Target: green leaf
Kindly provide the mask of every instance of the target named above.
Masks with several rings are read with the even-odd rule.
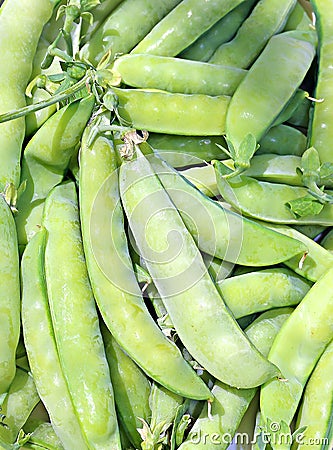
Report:
[[[296,218],[304,217],[306,216],[319,214],[323,208],[324,205],[318,201],[310,195],[306,195],[306,196],[286,202],[286,205],[290,210]]]
[[[303,173],[302,178],[303,184],[307,187],[314,183],[319,185],[320,179],[320,165],[321,167],[318,151],[313,147],[311,147],[305,151],[302,156],[301,161],[301,169]]]
[[[242,141],[240,145],[236,150],[236,154],[234,159],[236,168],[240,167],[241,168],[245,169],[250,167],[250,161],[258,148],[256,140],[252,133],[248,133]]]

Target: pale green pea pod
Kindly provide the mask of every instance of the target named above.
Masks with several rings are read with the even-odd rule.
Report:
[[[70,182],[56,186],[52,190],[46,199],[43,216],[43,224],[48,232],[45,253],[45,273],[52,323],[60,362],[80,425],[89,447],[100,450],[121,448],[119,433],[115,409],[113,390],[98,319],[95,302],[90,284],[84,257],[80,225],[77,196],[74,182]],[[59,261],[63,262],[59,268]],[[70,285],[70,294],[67,290]]]
[[[40,400],[38,395],[32,375],[24,370],[17,368],[15,376],[13,381],[4,400],[1,405],[1,412],[5,417],[2,421],[6,426],[0,426],[0,446],[2,441],[8,444],[13,444],[16,440],[19,432],[23,427],[31,412]]]
[[[292,185],[297,186],[303,186],[301,177],[297,172],[297,168],[301,167],[301,159],[299,156],[289,155],[282,155],[270,154],[255,154],[251,160],[251,166],[243,172],[243,175],[255,178],[255,179],[259,180]],[[232,160],[226,160],[222,163],[232,169],[234,166]]]
[[[55,104],[50,106],[42,109],[33,113],[28,114],[25,119],[26,121],[26,129],[25,133],[26,137],[29,137],[35,133],[46,121],[51,115],[57,111],[57,108]],[[33,93],[31,99],[27,97],[27,105],[31,104],[36,103],[40,101],[46,100],[51,98],[51,95],[47,91],[43,89],[37,88]]]
[[[302,132],[297,129],[287,125],[282,124],[275,127],[270,128],[261,139],[259,143],[260,145],[259,149],[256,151],[256,155],[268,153],[272,153],[280,155],[289,155],[302,156],[307,147],[307,138]]]
[[[146,53],[165,56],[176,56],[191,44],[202,34],[215,24],[219,20],[245,0],[212,0],[198,3],[196,0],[183,0],[158,23],[147,35],[132,51],[132,53]]]
[[[25,106],[25,90],[28,83],[32,68],[32,64],[38,41],[45,23],[50,19],[55,2],[50,0],[35,0],[27,2],[5,0],[1,7],[0,16],[1,39],[0,44],[0,64],[1,68],[0,87],[0,114],[15,110]],[[0,192],[4,190],[7,184],[13,184],[17,189],[20,179],[20,164],[21,152],[25,131],[25,122],[24,117],[0,124]]]
[[[236,389],[222,383],[216,382],[212,390],[215,398],[211,405],[211,409],[208,415],[208,408],[206,405],[201,414],[192,427],[186,440],[179,448],[179,450],[187,450],[200,448],[206,450],[213,450],[217,448],[220,450],[225,450],[230,443],[247,409],[257,390],[258,389]],[[248,336],[263,355],[267,356],[274,339],[281,327],[292,311],[292,308],[282,308],[268,311],[257,318],[246,330]]]
[[[289,31],[297,29],[298,30],[305,30],[305,31],[309,30],[312,24],[309,16],[303,7],[300,3],[301,2],[297,2],[294,8],[291,12],[286,23],[283,31]]]
[[[183,404],[184,400],[182,397],[169,391],[165,388],[154,383],[151,388],[150,397],[149,401],[151,410],[151,419],[150,426],[152,430],[158,425],[162,423],[168,424],[172,424],[173,421],[177,412],[178,407]]]
[[[136,145],[136,158],[122,164],[120,168],[120,191],[124,208],[137,245],[168,312],[178,335],[191,356],[213,376],[234,386],[241,387],[253,387],[262,383],[264,379],[269,379],[277,375],[276,367],[268,365],[266,361],[245,336],[223,302],[206,268],[196,244],[148,161],[142,154]],[[243,368],[242,372],[236,368],[234,362],[235,353]],[[175,236],[170,243],[168,237],[171,231]],[[224,353],[223,360],[216,356]]]
[[[236,318],[239,318],[253,313],[267,310],[278,307],[298,305],[311,287],[311,284],[295,274],[291,270],[280,268],[275,269],[266,269],[242,275],[234,276],[218,282],[218,286],[224,300]]]
[[[301,89],[297,89],[296,91],[277,117],[271,127],[277,126],[289,121],[295,114],[297,117],[297,111],[302,107],[305,100],[310,108],[310,101],[308,100],[309,94],[305,91]]]
[[[280,424],[283,420],[289,427],[302,396],[305,385],[316,363],[333,337],[333,319],[332,315],[333,305],[333,295],[332,284],[333,268],[330,268],[312,287],[299,305],[295,309],[278,334],[269,353],[268,358],[280,368],[283,377],[265,383],[261,388],[260,403],[263,423],[269,425],[268,420]],[[282,439],[283,427],[277,431],[271,444],[274,449],[285,449],[289,448],[288,442]]]
[[[302,38],[304,33],[296,31],[278,34],[270,38],[269,42],[249,70],[243,81],[238,87],[231,99],[226,118],[226,134],[236,151],[249,133],[253,135],[256,141],[260,141],[299,87],[310,67],[315,54],[315,44]],[[272,76],[276,81],[272,83]],[[312,32],[308,34],[312,37]]]
[[[319,244],[327,250],[331,252],[333,251],[333,232],[331,229],[322,240]]]
[[[232,38],[243,21],[247,16],[249,12],[257,0],[246,0],[232,10],[204,33],[192,44],[178,55],[178,57],[192,60],[203,61],[207,61],[210,59],[217,47],[228,41]]]
[[[89,146],[90,127],[88,127],[83,136],[80,154],[80,209],[83,240],[89,276],[99,310],[107,327],[119,344],[126,352],[144,371],[147,375],[174,392],[189,398],[202,399],[210,398],[211,394],[207,386],[185,360],[177,346],[164,335],[150,314],[143,300],[141,291],[137,281],[129,251],[124,225],[124,217],[119,195],[117,159],[112,141],[104,136],[98,136],[93,143]]]
[[[15,217],[19,244],[23,247],[37,230],[41,223],[44,203],[46,197],[51,189],[62,181],[71,157],[80,139],[85,126],[89,119],[94,105],[94,96],[89,96],[83,99],[74,102],[64,107],[47,120],[29,142],[25,149],[22,162],[21,182],[26,182],[26,186],[17,203],[18,213]]]
[[[309,214],[297,218],[287,205],[287,203],[308,195],[308,189],[303,187],[260,181],[244,175],[238,175],[232,178],[225,179],[219,170],[218,165],[223,164],[217,161],[215,165],[217,169],[217,183],[221,196],[237,210],[249,217],[278,224],[294,225],[298,224],[332,226],[333,224],[333,205],[327,202],[318,214]]]
[[[226,155],[216,144],[226,148],[227,146],[223,136],[193,136],[171,135],[166,134],[150,133],[148,138],[148,142],[153,148],[164,159],[173,167],[179,167],[195,165],[202,163],[204,161],[210,162],[209,161],[217,159],[225,159]]]
[[[219,193],[216,182],[216,177],[213,165],[209,164],[199,167],[195,167],[187,169],[181,171],[181,174],[198,189],[207,196],[212,197],[219,195]],[[163,153],[160,157],[164,158]]]
[[[308,98],[303,99],[294,111],[292,115],[287,120],[288,124],[298,127],[301,127],[307,129],[309,125],[311,107],[311,103]]]
[[[259,266],[272,265],[290,258],[287,253],[292,252],[290,256],[301,255],[307,248],[295,240],[285,241],[280,234],[271,235],[265,227],[258,227],[255,222],[244,218],[237,214],[223,207],[218,203],[211,200],[199,191],[178,172],[173,169],[158,157],[150,155],[149,159],[164,186],[172,200],[181,213],[182,217],[201,251],[227,261],[248,266]],[[278,245],[272,247],[271,240],[280,241]]]
[[[111,379],[114,390],[116,407],[125,431],[128,436],[130,441],[136,448],[140,447],[141,438],[137,430],[142,424],[140,418],[149,423],[151,413],[149,404],[150,384],[146,376],[134,362],[120,347],[107,329],[103,327],[102,330],[106,354],[110,370]]]
[[[271,36],[280,32],[283,28],[290,13],[297,1],[292,0],[260,0],[252,11],[249,17],[246,19],[238,30],[236,36],[230,41],[217,48],[210,60],[210,62],[221,64],[233,65],[237,67],[247,68],[259,55]]]
[[[297,444],[293,445],[292,449],[307,450],[321,450],[329,445],[329,439],[330,427],[332,427],[332,422],[333,408],[332,404],[333,392],[333,381],[332,377],[333,369],[333,340],[328,346],[320,358],[315,368],[310,377],[306,387],[297,419],[296,428],[307,427],[302,434],[302,440]]]
[[[10,208],[1,194],[0,196],[0,270],[1,274],[0,281],[0,290],[1,294],[0,303],[0,327],[1,331],[0,350],[0,394],[6,392],[15,376],[16,366],[15,360],[16,356],[16,349],[19,341],[20,329],[20,291],[19,268],[19,262],[17,238],[15,223]]]
[[[246,74],[246,71],[232,67],[210,64],[210,63],[181,59],[179,58],[145,54],[131,54],[121,56],[115,60],[112,67],[112,71],[115,77],[120,77],[120,81],[129,86],[148,89],[158,89],[170,92],[188,94],[202,94],[215,96],[222,95],[232,95]]]
[[[89,450],[84,439],[61,366],[55,341],[53,328],[50,316],[44,270],[44,257],[46,238],[46,231],[44,227],[31,239],[24,252],[21,265],[22,275],[22,319],[24,340],[32,373],[38,393],[48,412],[52,425],[64,448],[68,450],[78,447],[83,450]]]
[[[44,447],[50,450],[63,450],[64,448],[59,438],[56,434],[51,424],[52,423],[44,422],[39,425],[36,429],[32,431],[29,441],[29,447],[37,450],[41,447]]]
[[[302,233],[291,227],[279,225],[267,224],[268,227],[278,232],[294,238],[306,244],[307,250],[300,261],[300,257],[294,257],[288,260],[284,261],[284,264],[300,275],[309,280],[315,282],[329,270],[333,265],[333,255],[320,245]]]
[[[125,124],[137,129],[142,129],[150,132],[174,134],[179,135],[186,135],[207,136],[223,134],[225,130],[225,120],[228,106],[230,101],[230,97],[225,95],[213,96],[201,94],[192,94],[170,93],[166,91],[151,89],[128,89],[112,88],[117,97],[117,110],[121,120]]]

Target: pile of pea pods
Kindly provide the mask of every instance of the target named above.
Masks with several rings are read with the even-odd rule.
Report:
[[[69,450],[333,450],[333,0],[3,0],[0,9],[0,449]]]

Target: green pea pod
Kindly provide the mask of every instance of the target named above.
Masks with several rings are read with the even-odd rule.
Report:
[[[210,161],[216,159],[226,159],[226,154],[218,147],[221,146],[225,148],[228,146],[222,136],[189,136],[149,133],[148,142],[168,163],[174,167],[181,167],[200,164],[204,161]]]
[[[199,191],[178,172],[173,169],[157,157],[150,155],[149,160],[171,199],[179,210],[185,223],[201,250],[210,255],[235,263],[248,266],[262,266],[275,264],[288,259],[292,256],[300,255],[307,249],[299,241],[287,239],[278,234],[272,235],[266,227],[261,227],[257,224],[223,207],[217,202],[211,200]],[[272,239],[277,244],[272,248]]]
[[[97,313],[84,258],[79,220],[78,203],[74,182],[69,182],[55,187],[47,197],[44,208],[43,223],[48,232],[47,242],[45,250],[45,271],[52,323],[61,366],[64,374],[78,419],[89,446],[98,449],[120,449],[120,441],[115,409],[112,385],[99,326]],[[60,268],[58,262],[63,261]],[[67,290],[70,285],[70,294]]]
[[[122,164],[120,168],[120,190],[123,205],[137,245],[168,312],[179,337],[189,352],[211,375],[236,387],[251,387],[261,384],[264,379],[269,379],[277,375],[276,368],[270,365],[248,340],[223,302],[206,268],[199,251],[191,235],[185,226],[178,212],[149,163],[136,145],[136,158]],[[238,355],[238,360],[243,367],[241,372],[234,364],[235,351]],[[168,238],[170,232],[175,236],[170,243]],[[224,353],[224,358],[220,359],[217,355]]]
[[[121,81],[127,85],[134,87],[150,89],[158,89],[174,93],[193,94],[202,94],[214,96],[223,95],[231,96],[245,76],[246,72],[245,70],[196,61],[180,59],[181,58],[159,56],[147,54],[130,54],[121,56],[115,60],[112,69],[115,75],[121,77]]]
[[[25,90],[29,80],[32,68],[32,64],[38,41],[44,25],[51,16],[53,8],[55,2],[50,0],[34,0],[27,2],[6,0],[1,7],[0,14],[0,28],[1,32],[0,55],[1,76],[0,81],[0,113],[4,113],[10,110],[14,110],[25,106]],[[20,162],[21,150],[25,132],[25,120],[21,118],[11,122],[0,124],[0,157],[1,161],[0,178],[0,191],[3,191],[6,185],[11,183],[18,187],[20,178]]]
[[[82,434],[78,420],[61,366],[55,341],[53,327],[50,316],[44,270],[44,255],[46,240],[46,230],[42,228],[31,240],[24,251],[21,268],[22,272],[22,322],[24,339],[31,370],[38,393],[48,412],[53,427],[66,450],[70,450],[77,447],[84,449],[88,449]]]
[[[185,360],[176,346],[160,330],[149,313],[144,303],[141,291],[137,282],[129,252],[124,226],[124,219],[119,196],[118,175],[116,157],[112,142],[104,136],[100,136],[89,146],[90,127],[83,135],[80,157],[80,209],[83,239],[88,270],[94,293],[98,306],[105,323],[118,343],[137,364],[152,378],[169,389],[190,398],[207,399],[211,395],[209,389]]]
[[[26,129],[25,136],[28,137],[34,134],[52,114],[56,112],[57,108],[55,104],[43,109],[27,115],[25,119],[26,121]],[[32,99],[27,98],[27,104],[36,103],[50,98],[52,96],[48,92],[42,89],[37,88],[33,94]]]
[[[62,181],[71,157],[80,140],[84,128],[90,117],[94,103],[94,96],[89,96],[83,99],[76,101],[62,108],[45,122],[44,124],[32,138],[26,146],[23,157],[22,164],[21,182],[26,182],[26,188],[18,200],[17,205],[18,213],[15,217],[18,234],[19,245],[24,246],[36,231],[41,223],[44,201],[50,190]]]
[[[0,441],[13,444],[16,440],[19,432],[24,425],[30,414],[39,401],[40,400],[37,392],[33,378],[29,373],[24,370],[17,368],[15,376],[6,396],[1,406],[1,413],[5,416],[3,423],[7,426],[0,426]]]
[[[317,361],[333,337],[333,320],[332,316],[333,300],[332,281],[333,269],[329,269],[313,286],[288,319],[277,336],[269,353],[268,358],[280,368],[283,378],[272,380],[266,383],[261,388],[260,403],[264,424],[267,420],[281,424],[283,420],[285,424],[290,425],[302,395],[304,387]],[[272,444],[273,449],[282,449],[289,448],[283,440],[278,430],[276,438]]]
[[[129,356],[118,345],[108,330],[104,327],[103,332],[103,338],[105,345],[105,349],[110,369],[110,373],[113,387],[114,387],[116,407],[124,428],[131,442],[136,448],[140,447],[141,438],[137,430],[142,424],[139,419],[142,419],[148,422],[151,414],[149,403],[150,387],[150,383],[145,375]]]
[[[212,63],[228,65],[244,68],[249,67],[262,51],[266,44],[273,35],[279,33],[283,28],[290,13],[296,2],[295,0],[261,0],[256,5],[248,18],[246,19],[238,30],[236,36],[230,41],[217,48],[210,60]]]
[[[270,153],[282,155],[289,155],[302,156],[307,147],[307,138],[302,132],[295,128],[283,124],[278,126],[270,128],[264,135],[259,142],[260,146],[258,150],[256,151],[256,155],[264,153]]]
[[[19,261],[17,239],[15,224],[11,211],[4,198],[0,194],[0,273],[1,271],[0,286],[1,297],[0,304],[0,327],[1,331],[0,356],[0,394],[6,392],[15,376],[16,366],[15,364],[16,350],[19,340],[20,330],[20,292],[19,269]]]
[[[225,96],[210,96],[202,94],[190,94],[170,93],[165,91],[142,89],[126,89],[112,88],[117,97],[117,110],[122,122],[135,128],[160,133],[203,136],[218,135],[224,133],[226,112],[231,97]]]
[[[191,60],[204,61],[208,61],[211,57],[216,49],[222,44],[231,40],[241,24],[245,19],[253,6],[258,0],[246,0],[237,6],[204,33],[192,44],[178,55],[178,57]]]
[[[294,449],[305,450],[315,449],[322,450],[326,440],[326,444],[328,444],[328,434],[331,423],[333,411],[332,407],[333,387],[332,373],[333,371],[333,340],[328,346],[320,358],[313,372],[310,377],[304,392],[304,396],[302,400],[301,407],[298,415],[296,424],[297,428],[307,427],[302,434],[302,440],[297,444],[293,446]]]
[[[312,24],[309,16],[305,10],[300,2],[297,2],[294,7],[290,14],[286,23],[283,31],[299,30],[303,30],[305,31],[309,30]]]
[[[308,212],[300,217],[294,214],[288,206],[288,202],[308,196],[308,191],[306,188],[282,184],[259,181],[251,177],[240,175],[227,179],[221,173],[220,162],[215,162],[217,183],[221,196],[237,210],[249,217],[269,222],[280,224],[314,224],[326,226],[333,226],[333,204],[325,204],[319,212],[316,211],[311,208]],[[311,201],[315,201],[314,197]]]
[[[32,448],[36,448],[36,450],[40,447],[44,447],[50,450],[63,450],[64,448],[60,440],[56,434],[51,424],[52,423],[44,422],[39,425],[31,434],[29,441],[30,446],[32,443]],[[33,447],[34,443],[36,447]]]
[[[231,277],[219,282],[218,286],[224,300],[236,318],[242,317],[253,313],[267,310],[272,308],[296,305],[301,301],[311,287],[311,284],[287,269],[279,268],[274,269],[266,269],[246,274]]]
[[[333,162],[330,147],[333,137],[333,125],[331,111],[331,107],[333,100],[333,93],[330,88],[331,84],[331,63],[333,55],[332,35],[333,25],[333,11],[327,0],[323,1],[311,0],[311,5],[314,9],[316,20],[316,28],[318,32],[319,44],[319,61],[315,95],[317,99],[322,100],[321,102],[315,102],[311,122],[309,129],[309,145],[315,147],[319,154],[321,163],[329,162]]]
[[[213,165],[208,164],[200,167],[194,167],[187,169],[181,171],[182,176],[184,177],[201,191],[201,192],[210,197],[214,197],[220,194],[217,188],[216,179],[215,173]],[[164,160],[164,154],[159,154]]]
[[[134,48],[162,18],[180,2],[180,0],[123,0],[104,22],[98,28],[89,41],[81,48],[80,53],[81,58],[85,59],[95,66],[102,60],[103,56],[109,52],[112,60],[116,54],[123,53],[127,53]],[[135,26],[133,26],[133,20],[135,17]]]
[[[161,423],[170,424],[174,421],[177,410],[179,406],[183,404],[184,400],[182,397],[169,391],[161,386],[153,384],[151,389],[149,402],[151,410],[151,426],[150,424],[152,430]]]
[[[310,100],[308,100],[309,94],[305,91],[301,89],[297,89],[296,91],[275,120],[272,126],[277,126],[285,122],[289,122],[289,120],[303,104],[304,101],[307,101],[309,108],[310,106]]]
[[[179,450],[187,450],[201,448],[208,450],[213,450],[217,448],[220,450],[225,450],[230,443],[248,407],[256,392],[256,389],[236,389],[222,383],[216,382],[212,390],[215,398],[212,404],[210,414],[206,405],[201,414],[192,427],[186,440],[179,448]],[[292,311],[291,307],[268,311],[257,318],[246,330],[247,335],[262,353],[267,356],[270,348],[279,330]]]
[[[294,225],[293,228],[294,228],[301,233],[308,237],[312,239],[316,238],[328,228],[329,227],[317,225]],[[318,242],[317,238],[315,241]]]
[[[202,34],[244,0],[210,0],[198,3],[196,0],[184,0],[165,16],[132,51],[132,53],[146,53],[164,56],[176,56],[191,44]]]
[[[266,223],[264,224],[266,226],[273,230],[303,242],[307,246],[307,251],[304,255],[301,261],[297,256],[287,260],[283,263],[300,275],[309,280],[315,282],[329,270],[333,265],[333,255],[319,244],[302,233],[291,227]]]
[[[123,0],[111,0],[106,1],[104,0],[97,5],[92,12],[93,15],[92,24],[87,21],[82,23],[81,30],[81,45],[83,45],[87,42],[89,42],[92,36],[97,30],[111,14],[115,9]]]
[[[264,135],[291,98],[303,80],[310,66],[315,55],[315,47],[313,43],[302,39],[301,35],[292,35],[288,32],[276,35],[271,38],[263,51],[253,64],[242,82],[237,89],[231,100],[226,119],[226,134],[236,150],[249,132],[259,141]]]

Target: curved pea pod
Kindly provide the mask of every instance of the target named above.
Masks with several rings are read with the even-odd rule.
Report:
[[[173,169],[157,157],[150,155],[149,160],[171,199],[180,212],[185,223],[201,251],[221,259],[247,266],[262,266],[275,264],[288,259],[293,256],[300,255],[306,250],[305,246],[297,240],[287,240],[279,234],[273,234],[266,228],[223,207],[217,202],[213,201],[199,191],[178,172]],[[273,240],[276,244],[273,248],[271,244]]]
[[[21,182],[26,182],[26,188],[18,200],[17,205],[18,213],[15,217],[18,234],[18,240],[20,245],[24,246],[36,231],[41,223],[44,203],[46,197],[51,189],[62,181],[67,167],[90,117],[94,104],[94,96],[89,96],[83,99],[76,101],[62,108],[46,121],[34,136],[30,140],[25,149],[22,161],[22,167]]]
[[[1,405],[1,413],[6,417],[1,421],[7,426],[0,426],[0,441],[6,442],[8,444],[13,444],[16,440],[19,432],[22,428],[34,408],[40,400],[38,395],[32,375],[24,370],[17,368],[15,376],[6,396]]]
[[[270,153],[282,155],[289,155],[302,156],[307,147],[307,138],[302,132],[297,129],[287,125],[281,124],[268,130],[260,140],[260,146],[256,153],[256,155],[264,153]]]
[[[333,225],[333,205],[326,203],[318,214],[308,214],[301,217],[296,216],[288,206],[288,202],[307,196],[309,191],[306,188],[282,184],[259,181],[251,177],[240,175],[227,179],[223,177],[218,167],[219,161],[214,164],[217,169],[217,183],[221,196],[237,210],[249,217],[269,222],[280,224],[314,224],[328,226]]]
[[[96,67],[106,53],[109,52],[112,59],[116,54],[123,53],[127,53],[134,48],[164,16],[178,4],[181,0],[156,0],[152,1],[142,0],[123,0],[104,22],[98,28],[89,41],[80,49],[80,56],[88,61]],[[135,26],[133,26],[133,18],[135,18]]]
[[[202,94],[190,94],[170,93],[165,91],[142,89],[126,89],[112,88],[117,97],[117,108],[121,121],[135,128],[160,133],[200,136],[206,136],[223,134],[225,129],[225,118],[230,99],[230,96],[210,96]]]
[[[6,0],[1,6],[0,19],[1,38],[0,47],[0,64],[1,68],[0,87],[0,114],[8,111],[17,109],[25,106],[25,90],[29,80],[32,68],[32,64],[38,41],[44,25],[50,19],[55,2],[48,0],[35,0],[28,2]],[[20,177],[20,164],[21,150],[25,132],[25,121],[23,117],[9,122],[0,124],[0,157],[1,161],[0,176],[0,192],[4,189],[7,183],[11,183],[18,188]],[[20,67],[18,72],[18,63]]]
[[[313,369],[321,355],[333,337],[333,321],[332,314],[333,306],[332,281],[333,269],[329,269],[313,286],[285,323],[276,337],[269,353],[268,358],[280,368],[283,378],[272,380],[264,384],[261,388],[260,402],[263,421],[270,420],[279,424],[283,421],[288,425],[290,425],[303,393],[304,387]],[[276,438],[272,443],[272,447],[277,449],[288,448],[283,440],[279,440],[279,429]]]
[[[51,424],[52,423],[44,422],[32,431],[30,436],[29,443],[29,447],[36,448],[36,450],[40,447],[45,447],[50,450],[63,450],[64,448],[60,440],[56,434]]]
[[[54,332],[50,315],[44,269],[44,256],[46,240],[46,230],[43,228],[31,239],[24,252],[21,265],[22,275],[22,323],[24,339],[31,371],[36,385],[37,391],[47,410],[53,427],[57,435],[60,439],[65,449],[69,450],[78,446],[83,449],[88,449],[81,430],[63,372],[60,364],[58,352],[54,337]]]
[[[271,37],[272,36],[282,30],[290,13],[296,2],[295,0],[260,0],[252,11],[249,17],[246,19],[238,30],[236,36],[230,41],[217,48],[210,60],[211,63],[231,65],[242,68],[247,68],[256,59]]]
[[[146,54],[130,54],[121,56],[115,60],[112,69],[115,76],[120,76],[122,82],[130,86],[139,88],[158,89],[174,93],[193,94],[202,94],[214,96],[223,95],[229,96],[233,94],[247,72],[236,68],[183,59],[172,57],[168,57]]]
[[[242,317],[257,312],[268,310],[273,308],[296,305],[300,302],[309,290],[312,284],[299,277],[290,270],[281,268],[275,269],[266,269],[228,278],[219,282],[218,286],[224,300],[236,318]]]
[[[284,28],[284,31],[299,30],[305,30],[303,31],[309,30],[312,24],[309,15],[300,2],[297,2],[294,7],[289,16]]]
[[[294,155],[281,155],[271,154],[267,154],[255,155],[251,160],[251,164],[249,168],[244,171],[243,175],[255,178],[255,179],[259,180],[292,185],[297,186],[303,186],[301,177],[296,170],[301,166],[301,158]],[[227,160],[223,163],[233,169],[233,164],[232,160]]]
[[[112,142],[104,136],[99,136],[90,147],[88,142],[90,127],[83,135],[80,157],[80,206],[83,240],[88,270],[95,298],[104,321],[118,343],[135,362],[143,369],[146,374],[169,389],[184,396],[197,399],[209,399],[211,394],[207,386],[185,360],[180,351],[162,332],[149,314],[142,297],[142,293],[137,282],[129,252],[124,225],[124,217],[120,202],[116,156]]]
[[[132,53],[146,53],[164,56],[176,56],[191,44],[202,34],[244,0],[209,0],[199,3],[195,0],[184,0],[165,16],[132,51]]]
[[[225,159],[226,155],[216,144],[226,148],[227,144],[222,136],[191,136],[173,135],[153,133],[149,133],[148,142],[168,163],[174,167],[180,167],[199,164],[205,161],[210,161],[214,159]]]
[[[319,244],[302,233],[291,227],[266,223],[265,225],[271,229],[300,241],[306,244],[307,250],[302,259],[300,261],[299,257],[294,257],[283,262],[286,265],[300,275],[309,280],[315,282],[329,270],[333,265],[333,255]]]
[[[115,394],[115,399],[116,407],[124,428],[131,442],[136,448],[140,448],[141,439],[137,430],[142,425],[139,418],[148,422],[151,414],[149,403],[149,398],[151,386],[146,376],[134,362],[120,347],[107,329],[102,329],[105,348],[107,358],[110,369],[110,374]]]
[[[213,450],[217,448],[220,450],[225,450],[229,445],[251,401],[254,397],[256,393],[257,389],[236,389],[222,383],[216,382],[212,390],[214,397],[209,414],[207,405],[205,406],[201,414],[192,427],[186,440],[179,448],[179,450],[187,450],[201,448],[208,450]],[[267,356],[274,339],[281,327],[292,311],[292,308],[282,308],[274,310],[268,311],[259,316],[246,330],[248,336],[259,350],[266,356]]]
[[[333,45],[332,41],[333,19],[333,11],[328,1],[311,0],[311,5],[314,9],[316,20],[316,28],[318,32],[319,44],[318,48],[319,56],[319,61],[315,94],[317,99],[324,100],[320,102],[315,102],[309,130],[309,145],[315,147],[319,154],[320,161],[323,163],[328,162],[333,162],[330,146],[333,138],[333,124],[331,111],[333,102],[333,92],[331,88],[332,72],[331,62],[333,57]]]
[[[43,218],[43,224],[48,232],[45,253],[45,272],[52,324],[60,362],[78,420],[89,447],[101,449],[111,448],[116,450],[121,448],[112,387],[110,375],[99,325],[98,316],[84,258],[80,226],[77,195],[74,182],[70,182],[56,186],[50,193],[45,202]],[[63,262],[59,268],[59,261]]]
[[[245,19],[253,6],[258,0],[246,0],[237,6],[199,37],[187,48],[178,55],[178,57],[192,60],[203,61],[207,61],[210,59],[217,47],[233,38],[234,35],[241,24]]]
[[[87,22],[83,21],[81,28],[81,40],[80,42],[81,46],[90,41],[91,37],[104,22],[111,14],[115,9],[123,0],[111,0],[106,1],[104,0],[95,7],[93,11],[93,19],[92,23]]]
[[[0,394],[6,392],[15,376],[16,366],[15,360],[16,354],[16,349],[19,341],[20,329],[20,291],[19,268],[19,260],[17,238],[15,224],[12,213],[3,196],[0,195],[0,270],[1,274],[0,283],[0,290],[1,294],[0,305],[0,327],[1,331],[0,352]]]
[[[50,106],[42,109],[33,113],[28,114],[25,119],[26,121],[26,127],[25,136],[28,137],[34,134],[46,121],[51,115],[57,111],[57,108],[55,104]],[[45,100],[50,99],[51,95],[46,91],[42,89],[37,88],[33,94],[31,99],[27,98],[27,104],[37,103],[37,102]]]
[[[247,134],[251,133],[258,142],[262,138],[291,98],[303,80],[310,66],[315,55],[315,48],[314,44],[288,32],[277,35],[271,38],[263,51],[254,63],[241,83],[236,90],[229,105],[226,121],[226,134],[236,150],[237,150]]]
[[[333,382],[332,378],[333,368],[333,340],[327,347],[321,356],[312,373],[306,386],[296,424],[297,428],[306,427],[303,433],[301,442],[293,446],[294,449],[313,449],[322,450],[329,442],[329,436],[333,411],[332,407],[333,389]]]
[[[168,312],[172,322],[181,340],[193,358],[215,377],[222,381],[237,387],[253,387],[262,383],[264,379],[269,379],[277,375],[276,367],[269,365],[265,359],[255,348],[246,337],[222,300],[206,268],[199,251],[190,233],[185,226],[178,212],[149,163],[136,145],[136,158],[122,164],[119,175],[121,199],[137,245]],[[238,370],[233,361],[236,353],[243,370]],[[169,233],[173,234],[172,242],[168,239]],[[216,355],[224,355],[223,360]]]
[[[216,179],[214,168],[212,164],[208,164],[200,167],[194,167],[187,169],[181,171],[181,174],[198,189],[207,196],[212,197],[219,195],[219,192],[217,188]],[[159,155],[165,160],[163,153]]]

